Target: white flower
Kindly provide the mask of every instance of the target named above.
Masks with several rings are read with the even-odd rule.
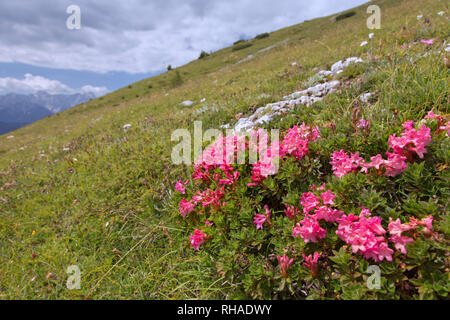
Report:
[[[8,139],[13,139],[14,137],[15,136],[11,135],[6,138]]]
[[[362,47],[367,45],[369,43],[367,41],[363,41],[360,46]]]
[[[202,98],[200,102],[202,102],[202,103],[206,101],[206,98]]]
[[[374,33],[370,33],[369,35],[369,39],[372,39],[374,37]]]
[[[423,17],[423,15],[418,15],[417,18],[417,20],[421,20]]]
[[[445,47],[445,51],[447,52],[450,52],[450,47],[449,45],[446,49]]]
[[[291,62],[291,66],[295,67],[296,65],[297,67],[297,62],[293,62],[292,64]]]
[[[131,124],[125,124],[123,127],[124,130],[126,130],[130,128],[131,128]]]
[[[70,148],[66,147],[62,149],[64,150],[62,151],[70,151]]]
[[[446,13],[443,11],[441,11],[437,13],[438,15],[442,16]]]

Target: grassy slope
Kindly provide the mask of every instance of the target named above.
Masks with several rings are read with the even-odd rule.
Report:
[[[399,58],[405,54],[401,44],[424,38],[436,37],[438,42],[449,39],[448,18],[435,15],[440,10],[449,11],[446,1],[437,0],[373,1],[380,5],[383,14],[382,29],[377,31],[373,43],[365,48],[358,47],[370,31],[366,27],[366,6],[358,7],[356,16],[337,22],[328,16],[274,32],[267,39],[253,40],[254,46],[238,51],[226,48],[177,69],[183,80],[183,85],[173,87],[174,71],[148,79],[15,131],[13,139],[0,138],[0,298],[210,298],[226,296],[226,284],[220,283],[197,263],[197,258],[184,244],[188,232],[169,218],[170,209],[165,204],[164,199],[175,179],[186,176],[186,168],[171,166],[170,153],[174,144],[170,140],[171,132],[177,128],[192,128],[194,119],[203,120],[203,128],[216,128],[225,123],[234,122],[234,115],[241,112],[245,114],[268,102],[281,100],[284,95],[303,88],[302,83],[312,75],[315,67],[325,68],[341,58],[357,55],[366,60],[370,54],[377,63],[349,87],[319,104],[323,111],[315,117],[321,120],[349,121],[354,103],[359,94],[368,90],[377,92],[379,99],[370,109],[364,110],[366,118],[380,121],[388,128],[392,123],[390,112],[399,108],[402,117],[417,120],[433,106],[442,113],[448,113],[448,72],[442,64],[442,55],[429,55],[415,64]],[[72,264],[80,266],[82,273],[81,290],[66,290],[66,267]],[[196,115],[191,108],[183,108],[178,104],[186,99],[198,101],[206,97],[205,104],[220,110]],[[259,54],[247,62],[233,66],[238,61],[261,49],[288,39],[273,49]],[[431,18],[432,27],[427,27],[415,18],[419,13]],[[416,44],[407,52],[422,53],[425,47]],[[300,70],[290,66],[293,60],[304,67]],[[132,128],[124,133],[122,125],[132,123]],[[55,277],[45,280],[48,273],[53,273]],[[70,152],[62,152],[63,147],[70,147]],[[271,97],[260,97],[264,93]]]

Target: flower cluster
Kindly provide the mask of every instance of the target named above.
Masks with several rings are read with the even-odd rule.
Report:
[[[193,235],[192,235],[189,237],[190,241],[190,245],[196,250],[198,251],[201,244],[205,241],[206,235],[206,234],[202,233],[205,231],[203,230],[198,230],[198,229],[194,231]]]
[[[303,193],[300,199],[305,215],[304,219],[292,227],[292,235],[295,237],[301,236],[305,243],[310,242],[315,242],[326,237],[326,230],[321,227],[319,222],[323,220],[327,222],[335,222],[344,212],[332,208],[329,206],[334,205],[335,195],[330,190],[323,192],[320,196],[320,198],[312,192]],[[309,213],[314,210],[314,215]]]
[[[385,259],[388,261],[392,261],[393,250],[388,247],[388,243],[383,235],[387,232],[381,225],[381,218],[377,217],[368,217],[372,214],[368,210],[363,207],[359,217],[352,214],[344,215],[336,220],[339,224],[336,233],[342,240],[352,246],[353,253],[359,252],[367,260],[371,258],[376,262],[382,261]]]
[[[384,167],[386,176],[395,177],[407,169],[407,160],[412,161],[415,154],[422,159],[427,151],[426,147],[431,141],[430,129],[424,125],[418,130],[415,130],[412,121],[408,121],[403,124],[404,131],[399,138],[395,134],[391,135],[388,142],[389,148],[392,152],[386,152],[387,158],[386,160],[379,154],[371,158],[371,162],[367,163],[359,156],[359,153],[347,155],[343,150],[333,153],[331,162],[333,173],[339,178],[351,172],[357,171],[361,166],[361,172],[368,174],[370,168],[375,168],[378,172]]]
[[[418,226],[423,226],[422,232],[428,235],[432,235],[432,229],[433,217],[429,216],[419,221],[414,218],[410,218],[410,222],[402,224],[398,218],[395,222],[390,217],[390,222],[388,226],[388,229],[391,236],[388,240],[395,244],[394,245],[396,250],[399,250],[402,254],[407,254],[406,245],[409,243],[413,243],[414,239],[410,237],[402,235],[403,232],[408,232],[413,230],[417,230]]]

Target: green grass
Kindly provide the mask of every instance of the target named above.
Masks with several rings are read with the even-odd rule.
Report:
[[[433,107],[441,113],[448,114],[449,98],[448,93],[449,71],[444,67],[442,50],[419,59],[416,55],[425,53],[424,45],[416,44],[409,49],[400,48],[405,43],[411,43],[424,37],[437,39],[433,49],[449,38],[448,20],[435,14],[442,9],[448,13],[448,4],[444,0],[372,1],[380,6],[383,14],[382,29],[375,31],[375,38],[363,49],[359,45],[371,31],[366,28],[366,5],[355,9],[356,15],[338,22],[328,16],[273,32],[266,38],[248,41],[252,46],[236,51],[231,47],[212,53],[207,57],[152,78],[146,79],[13,132],[15,139],[0,138],[0,299],[201,299],[226,298],[230,285],[203,265],[186,242],[189,231],[171,218],[174,209],[168,203],[174,180],[186,177],[186,167],[171,165],[171,133],[178,128],[193,129],[193,120],[202,120],[204,130],[235,121],[235,115],[242,112],[246,115],[268,102],[281,100],[284,95],[303,89],[316,67],[325,68],[341,58],[357,55],[367,61],[362,70],[355,68],[346,71],[341,77],[350,79],[340,91],[320,103],[312,116],[321,121],[351,121],[353,107],[360,93],[371,91],[377,94],[377,102],[362,110],[363,116],[387,130],[393,124],[410,118],[417,120]],[[82,271],[81,290],[68,290],[65,285],[67,279],[66,268],[73,264],[78,265]],[[305,116],[298,111],[279,122],[272,123],[273,128],[299,122]],[[217,109],[197,115],[193,112],[203,97],[206,104]],[[431,20],[432,28],[415,18],[422,13]],[[192,108],[180,107],[180,101],[191,100],[196,102]],[[257,51],[278,43],[273,49],[261,53]],[[255,57],[243,63],[235,64],[251,54]],[[128,123],[133,126],[125,132],[122,127]],[[53,273],[56,277],[46,280],[48,273]],[[303,68],[290,67],[293,61]],[[387,149],[380,141],[380,150]]]

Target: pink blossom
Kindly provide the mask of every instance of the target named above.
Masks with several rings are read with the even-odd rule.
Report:
[[[185,217],[192,212],[195,206],[195,203],[192,203],[192,201],[188,201],[187,199],[182,199],[179,204],[179,211],[182,216]]]
[[[185,191],[184,185],[185,185],[190,181],[188,180],[184,181],[186,182],[182,182],[181,180],[179,181],[175,184],[175,190],[180,192],[181,194],[185,194],[186,189]]]
[[[339,223],[336,233],[341,239],[352,246],[352,251],[355,253],[359,252],[366,259],[372,259],[377,262],[385,260],[392,261],[393,250],[389,248],[385,239],[382,235],[386,233],[386,232],[381,225],[381,219],[378,217],[374,217],[366,218],[371,215],[369,211],[363,207],[359,217],[350,214],[349,216],[344,215],[336,221]]]
[[[288,204],[286,204],[286,209],[284,211],[286,215],[289,219],[291,219],[296,218],[294,217],[300,213],[298,212],[300,212],[298,208],[295,208],[295,207]]]
[[[359,125],[358,123],[357,128],[362,129],[360,128],[365,128],[370,126],[370,121],[364,119],[360,119],[359,121]]]
[[[255,214],[254,221],[253,223],[256,224],[257,229],[263,229],[263,225],[270,217],[270,213],[269,209],[267,205],[265,205],[265,207],[266,215],[262,214]]]
[[[321,255],[317,252],[315,252],[313,253],[315,254],[306,256],[304,253],[302,254],[305,261],[303,263],[304,266],[313,271],[314,270],[318,269],[317,268],[318,259],[319,259]]]
[[[401,155],[395,153],[391,153],[387,152],[388,158],[389,159],[384,162],[386,170],[385,174],[388,176],[394,177],[400,174],[405,170],[407,169],[407,165],[406,162],[407,158]]]
[[[332,156],[332,160],[330,163],[332,167],[334,174],[339,178],[353,171],[356,171],[361,164],[363,163],[363,159],[360,157],[358,152],[349,156],[342,150],[338,152],[334,152]]]
[[[450,136],[450,122],[446,122],[448,123],[444,126],[442,126],[441,125],[440,130],[447,131],[447,135]]]
[[[440,119],[441,117],[441,116],[434,113],[434,107],[425,117],[425,119]]]
[[[293,262],[293,259],[289,259],[289,257],[285,254],[282,256],[277,256],[277,258],[279,262],[279,268],[281,273],[284,278],[287,278],[288,276],[287,272],[290,266]]]
[[[205,225],[208,226],[212,226],[213,224],[213,223],[207,220],[205,220]]]
[[[206,237],[206,234],[203,233],[203,230],[194,230],[194,231],[193,235],[189,236],[191,246],[196,250],[198,251],[200,246],[204,241]]]
[[[380,154],[377,155],[371,158],[371,162],[369,163],[362,164],[363,169],[362,167],[361,172],[368,174],[368,169],[373,168],[374,168],[377,170],[379,170],[385,163],[385,161]]]
[[[422,39],[420,42],[424,44],[431,45],[434,43],[435,39],[433,38],[428,40]]]
[[[321,197],[324,204],[329,205],[334,205],[334,202],[335,196],[332,191],[329,190],[321,194]]]
[[[312,242],[316,242],[320,239],[326,238],[326,230],[320,227],[319,222],[315,219],[311,217],[307,216],[300,222],[296,224],[293,228],[293,233],[291,234],[295,237],[301,236],[305,243]]]
[[[317,209],[316,209],[314,217],[318,220],[324,220],[328,222],[334,222],[344,214],[344,212],[330,208],[326,206],[322,206]]]
[[[431,215],[427,217],[422,219],[419,224],[423,226],[424,226],[423,231],[423,232],[427,234],[431,234],[433,229],[432,225],[433,221],[433,215],[432,217]]]
[[[304,213],[308,213],[313,209],[314,209],[320,204],[319,200],[320,199],[311,192],[307,192],[309,193],[302,193],[304,194],[300,197],[301,203],[301,205],[304,207],[303,210]]]

